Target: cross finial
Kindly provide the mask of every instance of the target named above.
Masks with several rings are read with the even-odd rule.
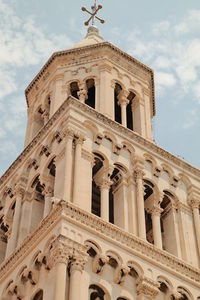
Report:
[[[96,25],[95,24],[95,19],[99,20],[102,24],[105,22],[105,21],[97,16],[98,11],[101,9],[102,9],[102,5],[98,5],[97,7],[96,0],[94,0],[94,4],[95,5],[91,6],[92,12],[89,11],[85,8],[87,7],[82,7],[82,11],[87,12],[90,16],[90,18],[84,23],[87,27],[89,24],[91,20],[92,22],[92,26]]]

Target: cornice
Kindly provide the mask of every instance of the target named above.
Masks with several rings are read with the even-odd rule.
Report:
[[[11,165],[8,169],[2,176],[0,179],[0,189],[10,175],[23,163],[30,153],[44,138],[44,137],[53,126],[60,117],[65,114],[67,108],[71,107],[78,110],[78,112],[82,114],[87,113],[91,117],[97,121],[101,122],[104,126],[108,126],[109,129],[113,129],[125,139],[132,143],[137,143],[138,146],[143,148],[146,151],[150,151],[160,156],[161,159],[169,161],[173,164],[180,169],[180,171],[188,172],[190,177],[192,177],[199,181],[200,175],[200,170],[165,150],[161,148],[154,143],[144,138],[135,132],[126,128],[120,124],[114,121],[85,104],[81,103],[71,96],[69,96],[51,118],[47,123],[38,133],[36,136]]]
[[[27,95],[33,87],[40,79],[44,74],[48,68],[56,58],[76,53],[80,54],[84,53],[89,50],[97,49],[102,48],[107,48],[114,51],[120,55],[127,60],[141,68],[151,75],[151,86],[152,96],[151,94],[152,100],[152,108],[153,114],[154,116],[156,112],[155,103],[155,99],[154,78],[154,74],[153,70],[138,60],[109,42],[101,42],[103,43],[99,43],[92,45],[86,46],[78,48],[73,48],[68,50],[60,51],[53,53],[52,55],[28,86],[25,91],[26,101],[27,99],[27,106],[28,104]]]
[[[103,239],[110,241],[114,244],[118,245],[121,249],[124,249],[130,253],[134,254],[141,257],[147,261],[149,261],[153,264],[161,266],[170,273],[174,274],[180,278],[189,280],[193,285],[200,287],[200,270],[195,268],[165,251],[160,250],[154,246],[110,223],[106,222],[100,218],[79,208],[68,202],[61,200],[55,207],[48,216],[48,217],[43,220],[36,230],[29,235],[22,244],[8,259],[4,261],[0,267],[0,283],[18,264],[34,249],[36,244],[47,236],[47,234],[55,228],[59,221],[66,220],[71,223],[75,224],[96,235]]]

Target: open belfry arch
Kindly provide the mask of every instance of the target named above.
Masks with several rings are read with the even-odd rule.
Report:
[[[150,299],[161,300],[168,299],[195,300],[200,299],[200,226],[199,206],[200,202],[200,170],[179,159],[156,145],[152,137],[152,119],[155,114],[154,79],[153,71],[148,67],[110,43],[104,41],[94,23],[95,19],[104,22],[97,14],[102,7],[95,2],[90,13],[85,7],[81,10],[90,14],[87,24],[92,21],[85,38],[71,49],[54,53],[25,91],[28,109],[28,118],[24,150],[0,179],[0,300],[145,300]]]

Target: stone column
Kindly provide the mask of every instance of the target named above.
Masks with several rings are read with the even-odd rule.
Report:
[[[137,281],[137,300],[148,300],[156,298],[156,297],[159,293],[159,284],[151,279],[145,277],[143,278],[139,278]]]
[[[122,125],[125,127],[127,127],[127,116],[126,109],[129,102],[128,98],[127,100],[128,95],[128,91],[125,91],[123,90],[119,93],[118,98],[118,102],[121,107],[121,113]]]
[[[128,188],[129,194],[128,198],[129,204],[128,202],[129,218],[129,226],[130,232],[134,234],[135,235],[137,235],[138,232],[137,227],[138,229],[137,222],[137,212],[136,195],[136,185],[133,176],[130,176],[128,179]]]
[[[134,124],[134,131],[135,131],[141,135],[142,137],[146,138],[145,117],[145,110],[144,99],[140,96],[138,95],[137,94],[133,100],[132,104],[132,108]]]
[[[79,100],[81,103],[85,103],[85,101],[87,98],[88,97],[87,92],[87,88],[85,83],[81,83],[80,85],[79,83],[79,92],[78,90],[77,94],[79,98]]]
[[[99,67],[99,73],[100,83],[99,81],[100,87],[99,91],[100,96],[99,105],[99,112],[114,120],[114,87],[112,84],[112,67],[110,63],[106,62],[103,62]]]
[[[49,254],[47,257],[49,265],[49,267],[54,269],[54,274],[53,281],[54,285],[53,292],[54,294],[52,298],[54,300],[66,300],[67,284],[67,270],[70,256],[72,255],[73,251],[72,247],[71,240],[69,240],[63,236],[59,236],[53,241],[52,246]]]
[[[65,99],[64,98],[63,91],[63,87],[64,75],[62,74],[55,74],[54,77],[52,84],[53,83],[52,99],[54,99],[51,102],[50,115],[52,116],[57,110],[61,105]]]
[[[190,200],[190,205],[192,208],[193,215],[194,221],[194,225],[196,234],[196,238],[198,249],[199,259],[200,257],[200,218],[199,211],[200,201],[197,199],[194,198]]]
[[[84,138],[80,136],[75,141],[75,147],[74,164],[74,173],[73,190],[73,202],[76,206],[77,205],[81,196],[78,191],[78,187],[80,178],[81,176],[80,172],[81,158],[82,147],[84,140]]]
[[[16,200],[14,214],[13,220],[12,229],[11,235],[9,239],[6,253],[6,257],[8,257],[15,249],[17,245],[17,241],[19,230],[20,221],[21,213],[22,200],[24,196],[24,190],[22,187],[18,187],[16,191]]]
[[[112,183],[109,179],[103,179],[101,184],[98,186],[100,186],[101,196],[101,218],[106,221],[109,222],[109,195],[110,187]]]
[[[72,176],[72,162],[73,158],[72,153],[72,146],[74,135],[73,131],[69,130],[66,132],[65,143],[65,147],[58,156],[57,156],[55,161],[56,165],[56,169],[55,186],[54,195],[55,197],[63,199],[67,201],[71,201],[71,196]]]
[[[143,239],[146,239],[146,228],[145,219],[144,200],[144,195],[143,180],[143,176],[144,174],[142,170],[143,169],[137,168],[135,170],[136,192],[137,205],[138,215],[138,229],[139,237]]]
[[[70,270],[70,279],[69,296],[69,300],[81,300],[81,292],[82,286],[81,288],[82,280],[82,274],[86,261],[86,259],[81,255],[77,255],[71,263]],[[87,286],[86,288],[88,288]]]
[[[44,193],[44,201],[45,199],[44,209],[43,218],[45,218],[50,212],[52,208],[52,204],[53,190],[49,185],[47,188],[46,187],[43,193]]]
[[[162,249],[162,239],[161,228],[161,224],[160,217],[163,210],[157,205],[153,205],[153,206],[150,211],[152,218],[153,235],[154,241],[154,245],[160,249]]]
[[[25,239],[28,234],[30,230],[31,214],[31,194],[27,192],[26,191],[24,198],[22,206],[21,220],[20,225],[19,236],[18,240],[18,244],[19,246],[24,239]]]
[[[111,186],[113,182],[110,179],[110,177],[113,171],[113,169],[112,167],[108,167],[108,168],[103,167],[96,173],[94,178],[96,185],[100,188],[101,196],[101,218],[108,222],[109,222],[109,196],[110,186]]]

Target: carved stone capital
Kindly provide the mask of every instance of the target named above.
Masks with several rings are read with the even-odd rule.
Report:
[[[200,199],[194,198],[193,199],[189,199],[189,201],[188,201],[190,206],[191,206],[192,209],[198,208],[197,209],[200,207]]]
[[[73,252],[72,244],[68,243],[68,239],[64,240],[66,239],[62,236],[59,236],[52,244],[52,248],[50,252],[49,259],[50,267],[53,267],[59,263],[62,263],[68,265],[69,259]]]
[[[148,212],[153,216],[160,216],[163,210],[159,205],[153,205],[149,210],[148,208]]]
[[[71,273],[75,271],[79,271],[81,272],[83,271],[88,258],[88,254],[84,252],[75,254],[75,256],[73,256],[70,266],[70,271]]]
[[[137,282],[137,295],[143,295],[150,299],[152,299],[156,297],[158,295],[159,291],[159,284],[156,282],[148,278],[144,277],[145,278],[139,278]]]
[[[129,101],[127,97],[128,97],[129,92],[124,90],[121,90],[118,96],[117,95],[118,101],[118,102],[120,106],[125,105],[127,106],[129,103]]]

